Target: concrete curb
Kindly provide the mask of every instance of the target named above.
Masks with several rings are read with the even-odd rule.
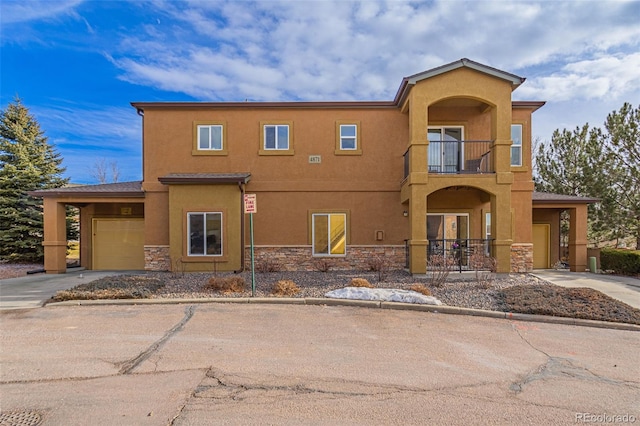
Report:
[[[181,299],[113,299],[91,300],[77,300],[49,303],[43,307],[76,306],[141,305],[190,304],[224,303],[271,304],[277,304],[341,306],[416,311],[438,314],[444,314],[465,315],[519,321],[581,326],[640,332],[640,325],[561,317],[483,310],[441,305],[429,305],[393,302],[362,300],[323,298],[233,298],[203,298]]]

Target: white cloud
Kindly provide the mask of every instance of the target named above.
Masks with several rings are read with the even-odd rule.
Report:
[[[3,24],[7,24],[24,22],[51,18],[63,14],[73,13],[74,8],[84,1],[82,0],[58,0],[54,1],[42,0],[4,0],[0,3],[1,15],[1,20]]]
[[[633,53],[628,55],[609,55],[594,59],[583,60],[566,64],[559,72],[554,72],[549,75],[532,79],[518,91],[517,96],[521,98],[533,97],[556,101],[565,101],[573,99],[585,100],[604,99],[623,99],[626,94],[640,91],[640,53]]]
[[[595,68],[569,68],[562,61],[555,72],[534,75],[520,91],[536,98],[580,98],[609,95],[637,83],[630,71],[637,62],[634,55],[640,42],[640,26],[629,16],[640,15],[639,2],[427,2],[383,1],[352,2],[336,1],[262,2],[158,2],[153,5],[163,17],[162,22],[175,22],[179,24],[158,26],[143,32],[130,31],[113,55],[113,63],[122,70],[122,80],[188,94],[202,100],[305,100],[392,99],[402,77],[464,57],[516,73],[557,63],[565,58],[576,65],[583,63]]]

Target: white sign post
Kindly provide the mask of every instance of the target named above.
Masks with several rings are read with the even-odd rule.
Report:
[[[253,214],[257,212],[256,194],[244,194],[244,213],[250,215],[250,249],[251,269],[251,273],[252,297],[255,297],[255,279],[254,256],[254,243],[253,220]]]

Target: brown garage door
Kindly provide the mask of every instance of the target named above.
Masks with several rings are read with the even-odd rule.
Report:
[[[92,259],[93,269],[100,270],[140,270],[144,269],[144,219],[129,219],[125,220],[117,219],[94,219],[92,224],[93,228],[93,254]]]

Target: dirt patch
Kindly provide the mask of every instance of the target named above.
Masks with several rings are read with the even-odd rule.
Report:
[[[107,277],[77,286],[71,289],[57,292],[48,302],[57,302],[69,300],[87,300],[110,299],[141,299],[150,297],[165,285],[160,279],[153,277],[129,275]]]
[[[604,321],[621,322],[640,325],[640,311],[622,302],[615,300],[601,292],[588,288],[565,288],[553,285],[547,286],[525,285],[527,286],[515,286],[503,289],[497,293],[496,298],[503,306],[503,311],[530,314],[555,316]]]
[[[20,264],[4,263],[0,263],[0,280],[5,279],[21,277],[26,276],[28,271],[34,271],[43,269],[43,264]]]

